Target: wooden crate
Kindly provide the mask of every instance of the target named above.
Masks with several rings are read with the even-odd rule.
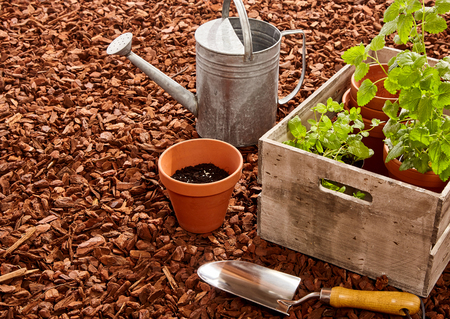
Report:
[[[428,295],[450,260],[450,212],[449,185],[439,194],[374,173],[335,161],[282,144],[286,140],[291,139],[286,123],[297,114],[304,120],[312,117],[311,107],[331,97],[339,101],[349,84],[354,67],[346,66],[259,140],[259,183],[263,184],[258,204],[258,232],[261,238],[357,273],[374,279],[383,275],[388,276],[390,285],[424,297]],[[338,182],[370,194],[371,201],[362,200],[324,188],[319,184],[322,178]],[[385,48],[378,54],[386,62],[399,51]]]

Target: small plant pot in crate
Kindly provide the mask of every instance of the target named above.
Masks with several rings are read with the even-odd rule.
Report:
[[[243,164],[243,158],[238,149],[228,143],[213,139],[200,138],[181,142],[169,147],[159,158],[158,165],[161,181],[167,190],[179,224],[185,230],[195,233],[205,233],[213,231],[221,226],[225,218],[230,198],[235,185],[240,180]],[[215,182],[207,183],[193,183],[183,182],[173,178],[175,172],[184,168],[206,163],[211,164],[226,171],[230,176]]]
[[[400,170],[401,163],[398,159],[394,159],[385,163],[385,165],[389,172],[389,176],[395,179],[406,182],[410,184],[415,185],[439,193],[443,191],[447,184],[447,182],[443,182],[440,177],[433,172],[429,171],[423,174],[412,168],[405,170]],[[384,144],[383,153],[383,159],[385,160],[387,156],[388,152],[388,146]]]
[[[326,101],[330,97],[339,102],[350,85],[350,79],[355,67],[345,66],[284,119],[259,139],[259,150],[258,181],[263,186],[258,202],[258,234],[264,239],[374,279],[383,275],[388,277],[390,285],[421,296],[428,296],[450,259],[450,186],[445,187],[440,194],[363,169],[347,165],[282,143],[292,138],[289,134],[288,121],[297,115],[305,122],[312,117],[311,107]],[[320,182],[323,178],[370,194],[364,200],[324,188]],[[397,54],[398,50],[384,48],[378,52],[378,57],[386,62],[393,56]]]

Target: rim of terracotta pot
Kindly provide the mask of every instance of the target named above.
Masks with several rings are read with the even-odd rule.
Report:
[[[159,157],[158,164],[160,179],[164,186],[172,191],[185,196],[202,197],[214,195],[225,191],[234,187],[237,182],[241,177],[243,165],[243,159],[242,155],[237,148],[230,144],[216,139],[198,138],[177,143],[166,149]],[[203,163],[211,163],[227,171],[230,175],[223,179],[215,182],[207,183],[188,183],[177,180],[171,177],[177,170],[189,166],[194,166]]]
[[[430,171],[423,173],[418,172],[414,167],[404,171],[398,171],[401,163],[398,159],[393,159],[385,164],[388,169],[392,175],[401,180],[410,184],[424,188],[444,188],[448,182],[443,182],[434,172]],[[385,162],[387,155],[389,151],[388,146],[384,143],[383,150],[383,161]]]
[[[351,95],[356,102],[357,100],[357,91],[358,91],[361,84],[367,77],[367,74],[364,78],[359,81],[355,81],[355,77],[354,79],[355,74],[353,73],[351,77],[351,89],[350,91]],[[384,97],[376,95],[372,101],[376,100],[380,101],[376,104],[382,105],[376,110],[381,110],[387,100],[391,100],[399,98],[398,97],[398,93],[397,95],[393,95],[387,92],[387,93],[391,95],[387,97]],[[376,64],[370,64],[370,69],[376,68],[381,70],[381,69],[380,65]],[[388,69],[388,64],[383,63],[382,65],[385,70]]]

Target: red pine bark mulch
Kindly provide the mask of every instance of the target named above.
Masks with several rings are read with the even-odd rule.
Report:
[[[0,318],[134,318],[282,318],[279,314],[211,287],[197,278],[196,270],[201,264],[215,260],[239,259],[253,262],[301,277],[302,281],[297,297],[321,288],[342,285],[349,288],[392,290],[385,277],[373,280],[265,241],[258,237],[256,223],[257,197],[261,190],[257,180],[257,146],[241,148],[245,162],[242,178],[236,186],[224,224],[218,231],[200,235],[188,233],[179,227],[164,188],[160,182],[156,165],[160,154],[168,147],[182,140],[197,138],[194,116],[123,57],[107,56],[106,47],[116,37],[125,31],[134,33],[133,51],[195,93],[195,30],[200,24],[221,16],[222,1],[169,0],[165,1],[77,0],[0,0]],[[345,64],[340,57],[346,48],[361,42],[367,43],[381,29],[383,12],[389,3],[379,0],[360,1],[340,0],[331,1],[301,0],[268,1],[246,0],[248,16],[266,21],[281,29],[304,29],[307,35],[307,73],[301,93],[277,112],[280,120]],[[301,39],[293,36],[283,41],[279,90],[281,97],[292,90],[301,73]],[[357,318],[366,319],[395,317],[356,309],[333,309],[315,299],[291,309],[291,318]],[[428,319],[450,318],[450,267],[446,268],[429,297],[424,299]],[[428,37],[427,47],[432,57],[441,58],[449,53],[448,33]]]

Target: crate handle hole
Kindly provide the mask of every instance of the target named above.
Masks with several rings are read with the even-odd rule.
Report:
[[[349,196],[371,203],[372,201],[372,195],[365,191],[338,182],[323,178],[319,178],[319,186],[322,191],[329,192],[334,192],[343,194]]]

